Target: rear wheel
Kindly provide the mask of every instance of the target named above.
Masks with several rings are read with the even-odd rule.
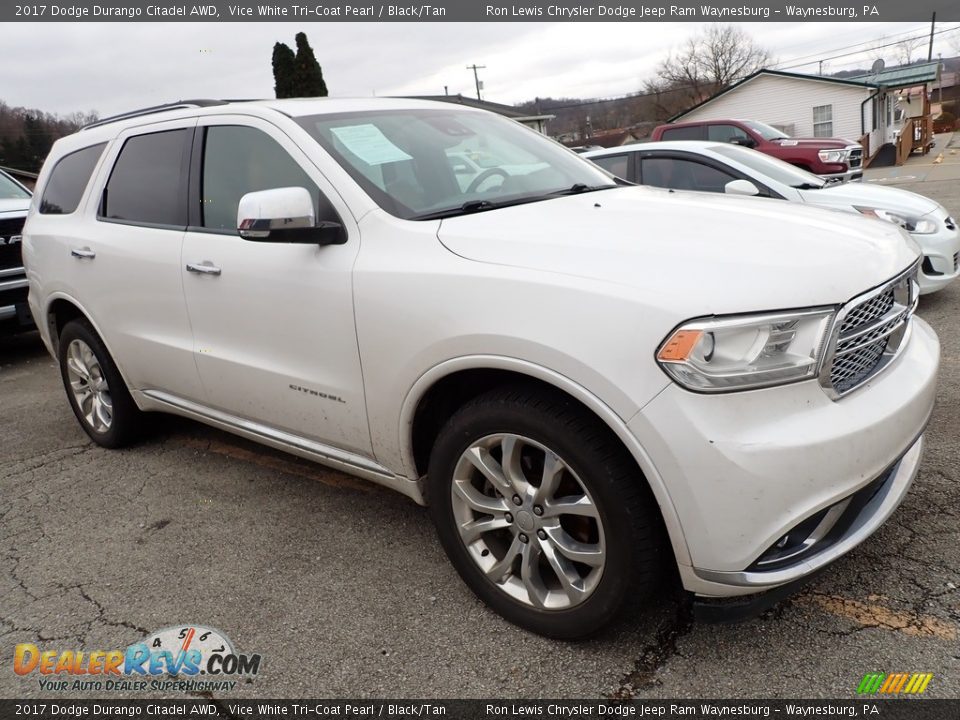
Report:
[[[119,371],[96,332],[85,320],[73,320],[64,326],[59,338],[59,361],[62,379],[71,406],[84,431],[98,444],[110,448],[122,447],[133,441],[139,432],[143,414],[136,406]]]
[[[477,595],[508,620],[542,635],[570,639],[591,635],[611,620],[627,599],[643,599],[659,586],[661,525],[654,501],[637,469],[616,438],[584,409],[561,395],[523,388],[494,391],[467,404],[452,417],[436,440],[428,471],[431,512],[444,548],[463,579]]]

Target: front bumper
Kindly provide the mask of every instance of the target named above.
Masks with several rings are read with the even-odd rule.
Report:
[[[862,168],[857,168],[855,169],[849,169],[842,172],[819,174],[820,177],[829,180],[839,180],[843,182],[862,180],[863,174]]]
[[[21,327],[28,327],[33,324],[28,304],[28,281],[23,275],[23,268],[0,269],[0,323],[5,328],[11,324]]]
[[[911,235],[921,248],[923,259],[918,280],[921,295],[931,293],[944,288],[960,276],[960,227],[954,224],[953,229],[942,227],[937,233],[924,235]]]
[[[691,564],[679,563],[684,588],[702,596],[724,597],[750,594],[795,582],[839,558],[873,533],[901,502],[919,466],[923,442],[919,438],[933,408],[940,347],[935,334],[920,318],[914,318],[909,341],[887,368],[855,391],[834,402],[813,381],[773,388],[720,395],[697,395],[672,384],[630,421],[630,429],[648,453],[669,492]],[[839,532],[793,562],[775,564],[772,569],[758,569],[756,562],[792,529],[828,511],[886,475],[879,488],[860,504],[856,516],[838,524]]]

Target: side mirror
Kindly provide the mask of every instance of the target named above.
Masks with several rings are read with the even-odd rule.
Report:
[[[730,139],[730,143],[749,148],[751,149],[756,147],[757,144],[756,141],[751,138],[747,137],[735,137]]]
[[[247,193],[240,199],[237,217],[237,231],[243,239],[271,242],[306,243],[325,245],[346,243],[346,232],[341,223],[329,220],[317,222],[315,218],[313,202],[309,192],[304,187],[287,187]]]
[[[727,183],[724,187],[725,194],[748,196],[756,196],[760,194],[760,190],[753,182],[742,179],[737,179]]]

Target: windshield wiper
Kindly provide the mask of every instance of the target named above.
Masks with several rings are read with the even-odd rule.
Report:
[[[459,206],[413,216],[410,220],[421,220],[438,219],[457,216],[493,209],[502,205],[488,200],[476,200],[466,202]]]
[[[795,189],[805,190],[822,189],[826,184],[821,185],[817,185],[810,183],[803,183],[796,185],[790,186]]]
[[[617,184],[611,185],[590,186],[584,183],[575,183],[570,187],[546,193],[541,197],[552,197],[579,194],[589,192],[611,189],[617,187]]]

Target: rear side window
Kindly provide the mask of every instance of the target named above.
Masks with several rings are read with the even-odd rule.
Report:
[[[44,189],[39,208],[40,214],[69,214],[75,212],[95,166],[101,155],[106,143],[100,143],[69,154],[60,159],[54,167]]]
[[[684,127],[678,127],[665,129],[662,133],[661,140],[700,140],[704,138],[704,130],[703,126],[688,126]]]
[[[593,162],[617,177],[628,180],[629,156],[625,154],[613,155],[590,158]]]
[[[174,130],[135,136],[126,141],[114,166],[102,198],[101,217],[110,220],[164,227],[185,228],[187,224],[186,172],[189,158],[189,141],[192,137],[192,129]]]

